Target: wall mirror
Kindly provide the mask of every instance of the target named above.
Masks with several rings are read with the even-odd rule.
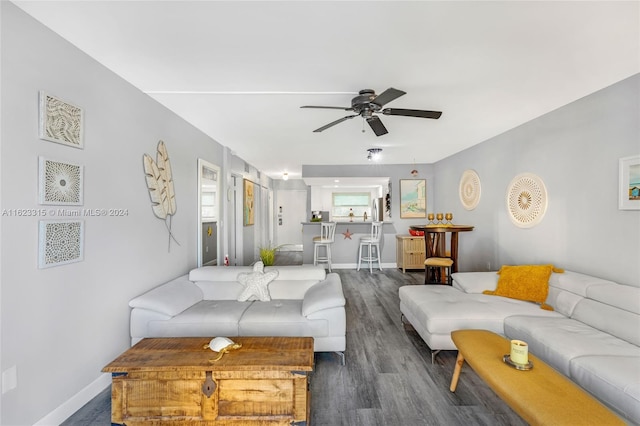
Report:
[[[202,159],[198,159],[198,238],[198,266],[207,266],[218,265],[220,261],[218,250],[220,238],[219,234],[220,214],[220,167]]]

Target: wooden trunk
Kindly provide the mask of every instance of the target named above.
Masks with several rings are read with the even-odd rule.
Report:
[[[103,371],[112,373],[112,424],[141,425],[272,425],[309,424],[309,373],[313,368],[313,339],[309,337],[234,337],[234,342],[243,344],[241,348],[227,353],[218,361],[212,362],[218,353],[203,348],[210,338],[174,338],[144,339],[105,367]]]

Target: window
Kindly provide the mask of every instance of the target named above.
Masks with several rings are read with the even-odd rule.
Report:
[[[365,213],[369,219],[371,216],[371,194],[367,192],[354,192],[352,193],[332,193],[332,217],[334,221],[346,221],[350,220],[349,214],[353,211],[354,218],[363,218]]]

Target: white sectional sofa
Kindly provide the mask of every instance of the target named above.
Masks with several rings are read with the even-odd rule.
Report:
[[[208,266],[195,269],[188,274],[161,285],[131,300],[130,328],[132,345],[145,337],[284,336],[310,336],[314,338],[314,351],[319,352],[335,352],[340,354],[343,364],[346,339],[345,300],[339,275],[334,273],[326,274],[325,269],[317,265],[265,267],[264,272],[278,270],[278,277],[268,284],[271,301],[237,301],[245,287],[237,281],[239,273],[252,273],[253,267],[238,267]]]
[[[453,286],[403,286],[399,290],[401,312],[433,351],[456,349],[450,337],[451,331],[458,329],[487,329],[511,339],[519,339],[527,342],[532,353],[575,382],[631,423],[640,425],[640,288],[626,285],[566,270],[564,273],[552,273],[549,282],[549,293],[545,303],[553,307],[553,311],[544,310],[534,303],[481,293],[485,290],[495,290],[499,276],[494,272],[469,272],[453,274]]]

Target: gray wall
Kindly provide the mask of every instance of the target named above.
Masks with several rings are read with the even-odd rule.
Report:
[[[214,164],[223,165],[223,147],[71,45],[8,2],[1,2],[1,132],[0,187],[2,209],[34,209],[42,207],[37,202],[38,156],[84,165],[84,205],[78,208],[121,208],[129,210],[125,217],[85,217],[84,261],[46,269],[37,269],[39,217],[0,216],[1,243],[0,369],[4,372],[16,366],[18,386],[2,395],[0,423],[10,425],[33,424],[56,410],[64,412],[63,405],[89,387],[89,393],[109,382],[99,370],[129,346],[129,299],[195,267],[197,259],[197,159],[202,158]],[[85,146],[82,150],[38,139],[38,90],[44,90],[85,109]],[[142,157],[145,152],[154,158],[158,140],[164,140],[172,162],[178,210],[173,220],[172,229],[180,245],[173,243],[168,251],[168,235],[164,223],[153,215],[143,172]]]
[[[409,234],[409,226],[427,223],[427,219],[400,219],[400,206],[399,187],[401,179],[426,179],[427,187],[427,212],[436,212],[434,193],[434,166],[429,164],[399,164],[393,165],[376,164],[372,165],[304,165],[302,169],[302,177],[389,177],[391,182],[391,217],[384,211],[384,221],[392,223],[384,226],[384,244],[381,248],[383,263],[396,262],[396,238],[390,234]],[[358,244],[356,244],[353,253],[357,263]],[[410,174],[413,169],[418,170],[418,174],[415,178]],[[353,237],[356,242],[363,235],[357,235]],[[388,189],[383,188],[385,195]]]
[[[503,264],[550,263],[566,269],[585,273],[640,287],[640,211],[618,210],[618,158],[640,154],[640,74],[631,77],[439,162],[435,164],[435,204],[439,210],[453,210],[454,222],[475,225],[475,231],[460,236],[460,270],[486,270],[488,262],[493,270]],[[507,213],[505,197],[508,185],[515,176],[525,172],[534,173],[544,180],[549,199],[548,208],[542,222],[530,229],[519,228],[512,224]],[[481,201],[474,211],[463,209],[458,196],[459,180],[465,169],[474,169],[480,177],[482,190]]]
[[[400,219],[399,183],[401,179],[426,179],[427,185],[427,211],[432,212],[435,208],[433,195],[434,187],[434,169],[433,165],[425,164],[398,164],[392,165],[376,164],[374,165],[303,165],[302,174],[303,178],[312,177],[389,177],[391,182],[391,218],[385,210],[384,215],[384,221],[392,221],[397,233],[404,234],[408,234],[409,226],[426,223],[426,219]],[[418,170],[418,175],[414,177],[410,174],[413,169]],[[383,192],[386,194],[388,188],[383,188]]]

